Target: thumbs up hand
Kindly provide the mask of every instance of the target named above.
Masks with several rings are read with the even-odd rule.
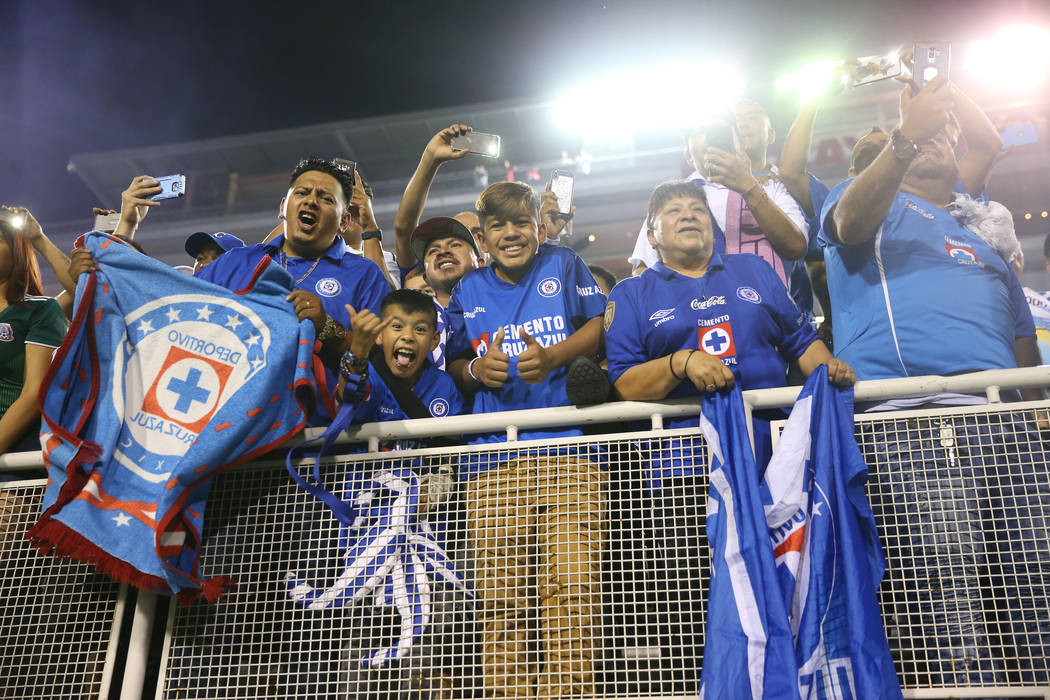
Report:
[[[542,346],[523,329],[519,335],[527,347],[518,356],[518,374],[525,382],[533,384],[542,382],[556,366],[554,359],[550,350]]]
[[[508,379],[509,357],[502,349],[502,344],[504,337],[504,329],[502,325],[492,338],[485,353],[474,364],[474,376],[486,386],[492,388],[501,388]]]

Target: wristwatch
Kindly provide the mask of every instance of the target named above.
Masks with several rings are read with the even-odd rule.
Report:
[[[919,151],[917,144],[912,140],[902,135],[899,128],[895,128],[891,133],[891,147],[894,154],[897,159],[903,161],[909,161],[915,158]]]
[[[350,374],[361,376],[366,372],[368,365],[368,357],[358,358],[348,349],[342,356],[340,360],[340,371],[345,377]]]
[[[362,241],[366,240],[375,239],[382,241],[382,233],[381,229],[373,229],[375,230],[364,231],[361,235]]]

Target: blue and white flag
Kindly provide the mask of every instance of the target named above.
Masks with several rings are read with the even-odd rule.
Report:
[[[885,562],[865,489],[868,470],[854,438],[852,390],[835,388],[828,384],[826,366],[820,367],[810,375],[793,409],[764,476],[769,498],[765,513],[785,606],[789,610],[799,697],[805,700],[848,698],[885,699],[902,697],[875,595],[883,575]]]
[[[731,392],[704,393],[700,423],[711,457],[710,482],[706,531],[713,558],[707,613],[701,697],[720,699],[798,698],[795,676],[793,640],[774,565],[773,554],[763,513],[760,482],[749,439],[740,390],[735,386]]]
[[[91,251],[100,269],[79,281],[74,321],[43,382],[39,399],[43,421],[41,439],[49,477],[41,518],[28,535],[43,553],[57,552],[92,564],[114,579],[190,601],[201,595],[212,601],[232,582],[222,577],[203,582],[197,571],[205,501],[214,475],[273,449],[301,430],[315,401],[313,326],[299,321],[285,298],[292,288],[290,275],[264,257],[247,288],[234,292],[188,276],[142,254],[112,236],[92,232],[77,242]]]
[[[444,583],[464,591],[468,590],[445,551],[438,535],[418,512],[420,480],[412,469],[398,468],[380,472],[373,477],[370,487],[362,490],[353,497],[351,512],[355,515],[348,534],[353,538],[346,551],[346,568],[330,587],[322,591],[311,586],[292,571],[285,576],[291,598],[315,610],[339,606],[372,597],[376,607],[396,607],[401,617],[401,630],[395,645],[368,653],[362,660],[362,666],[381,667],[406,655],[429,623],[432,616],[432,595],[436,586]]]

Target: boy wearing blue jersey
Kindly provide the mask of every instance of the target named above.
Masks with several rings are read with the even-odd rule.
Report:
[[[340,368],[343,402],[354,402],[353,424],[424,417],[440,417],[459,414],[463,408],[462,396],[450,376],[431,363],[429,354],[439,342],[435,304],[430,296],[416,290],[402,289],[389,294],[382,300],[380,317],[367,309],[358,310],[347,304],[347,311],[355,333],[348,350],[341,359]]]
[[[351,421],[355,424],[454,415],[462,413],[463,399],[453,380],[433,363],[430,353],[439,343],[437,308],[431,296],[417,290],[399,289],[382,299],[380,317],[365,308],[359,311],[348,305],[347,309],[354,332],[350,348],[341,358],[340,369],[343,403],[354,406]],[[451,658],[457,648],[455,636],[456,590],[440,586],[431,592],[432,620],[423,639],[400,665],[400,670],[384,679],[393,694],[395,687],[407,694],[414,688],[440,685],[445,692],[455,680],[444,673],[440,678],[433,673],[462,665],[462,659]],[[450,465],[442,464],[420,478],[419,513],[427,512],[452,497],[455,487],[454,473]],[[362,669],[350,673],[348,684],[351,693],[360,696],[373,692],[378,681],[374,673]],[[440,542],[445,546],[446,512],[440,512],[432,522]],[[352,537],[361,537],[362,529],[351,532],[343,529],[340,544],[347,547]],[[420,440],[397,440],[393,449],[421,447]],[[399,464],[417,471],[424,466],[421,458],[409,458]],[[350,481],[347,497],[353,498],[361,484]],[[354,646],[366,645],[366,639],[353,639]]]
[[[543,447],[514,453],[508,461],[476,460],[461,467],[460,479],[470,479],[465,488],[469,534],[475,552],[476,590],[480,603],[479,617],[483,630],[482,660],[488,697],[593,695],[600,587],[602,472],[596,463],[572,450]],[[486,188],[475,203],[482,229],[479,243],[492,259],[491,266],[468,273],[454,290],[449,307],[451,334],[447,350],[450,373],[464,391],[474,392],[474,413],[568,405],[565,389],[566,366],[576,357],[599,353],[605,297],[581,259],[571,249],[544,244],[546,229],[540,222],[539,202],[531,186],[516,182],[498,182]],[[519,433],[522,440],[579,435],[579,429],[557,428]],[[529,602],[538,598],[540,607],[537,633]],[[487,435],[479,440],[493,442],[502,438]],[[533,648],[539,638],[539,655]]]

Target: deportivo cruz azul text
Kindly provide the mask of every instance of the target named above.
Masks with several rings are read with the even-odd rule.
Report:
[[[168,334],[168,340],[172,343],[196,353],[208,356],[230,364],[238,364],[243,354],[237,351],[191,335],[181,333],[177,330],[171,329]]]

